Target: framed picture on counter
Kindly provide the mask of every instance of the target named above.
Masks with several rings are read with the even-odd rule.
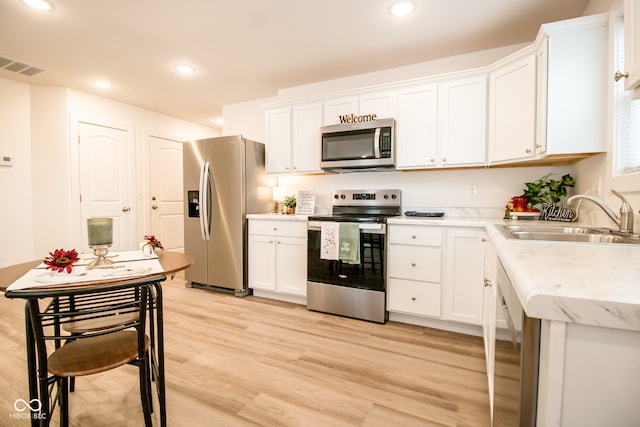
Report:
[[[315,192],[307,191],[298,191],[297,196],[296,209],[295,214],[307,215],[311,215],[314,213],[316,193]]]

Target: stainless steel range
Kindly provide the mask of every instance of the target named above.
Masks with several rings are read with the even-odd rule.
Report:
[[[401,215],[401,190],[342,190],[334,192],[331,215],[309,217],[308,228],[308,262],[307,307],[311,310],[351,317],[385,324],[388,318],[386,307],[386,218]]]

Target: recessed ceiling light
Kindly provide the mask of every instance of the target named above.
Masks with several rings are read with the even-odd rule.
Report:
[[[394,16],[399,17],[406,16],[410,14],[415,10],[416,6],[412,1],[401,1],[392,5],[390,9],[390,13]]]
[[[54,10],[54,8],[53,4],[46,0],[22,0],[23,3],[28,6],[35,9],[43,11],[50,11]]]
[[[195,68],[191,66],[184,64],[180,64],[175,67],[178,72],[185,74],[190,74],[194,72],[195,72]]]
[[[107,89],[111,88],[111,84],[109,82],[103,81],[94,81],[94,86],[95,86],[101,89]]]
[[[224,124],[224,120],[221,118],[216,118],[215,121],[216,124],[220,126],[222,126]]]

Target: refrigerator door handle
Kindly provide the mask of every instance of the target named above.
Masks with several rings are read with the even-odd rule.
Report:
[[[200,215],[201,235],[203,240],[210,240],[210,217],[209,200],[211,181],[211,170],[209,162],[205,162],[200,175],[200,198],[199,202],[200,206]]]

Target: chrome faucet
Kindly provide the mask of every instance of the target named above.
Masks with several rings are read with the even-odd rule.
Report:
[[[620,210],[620,216],[616,215],[603,201],[595,197],[588,195],[574,195],[566,201],[571,204],[574,200],[581,199],[586,199],[592,201],[602,208],[607,215],[615,222],[618,227],[620,232],[623,233],[633,234],[634,217],[632,208],[628,201],[618,192],[612,189],[611,192],[621,199],[622,203]]]

